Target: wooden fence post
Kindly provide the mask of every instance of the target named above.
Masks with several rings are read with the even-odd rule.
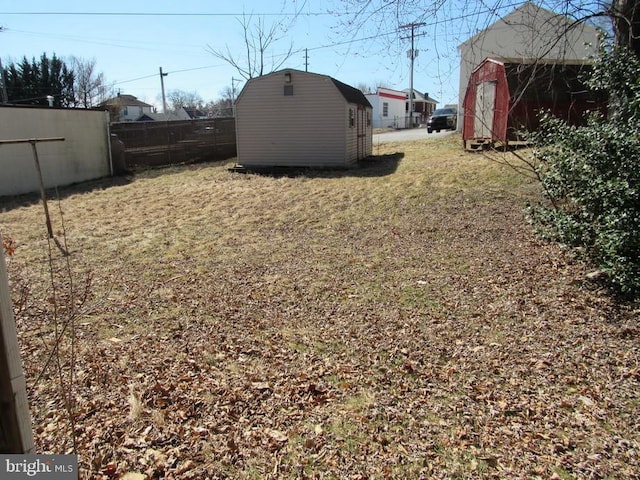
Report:
[[[23,371],[13,312],[1,234],[0,232],[0,453],[34,453],[35,448],[31,426],[31,420],[26,392],[26,383]]]

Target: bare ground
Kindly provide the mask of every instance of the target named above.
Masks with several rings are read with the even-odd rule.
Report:
[[[47,240],[41,205],[22,199],[0,202],[0,229],[15,242],[16,251],[8,260],[38,452],[78,452],[82,478],[252,479],[275,478],[395,479],[442,478],[640,478],[638,304],[617,302],[599,285],[584,278],[590,270],[558,246],[537,239],[522,213],[525,202],[539,200],[536,183],[487,158],[462,152],[458,135],[444,139],[378,146],[377,158],[352,171],[306,172],[272,175],[241,175],[228,172],[224,162],[146,172],[124,181],[100,182],[61,192],[61,200],[50,205],[58,238],[67,241],[68,258]],[[56,334],[61,338],[59,353],[48,363]],[[67,409],[60,391],[61,381],[69,395]],[[75,412],[72,428],[67,410]]]

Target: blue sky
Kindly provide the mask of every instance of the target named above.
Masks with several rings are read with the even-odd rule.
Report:
[[[362,84],[400,89],[409,87],[410,68],[407,53],[411,42],[393,33],[397,26],[392,19],[379,17],[357,29],[345,26],[355,11],[356,0],[261,0],[257,1],[139,0],[100,2],[69,0],[0,0],[0,55],[4,65],[23,58],[39,57],[43,52],[67,59],[72,55],[86,60],[95,59],[97,68],[116,89],[161,107],[159,67],[169,74],[164,78],[166,92],[175,89],[198,93],[205,101],[219,98],[223,89],[232,85],[232,78],[241,78],[236,70],[207,51],[208,46],[224,50],[227,46],[235,55],[243,52],[242,29],[238,21],[243,12],[263,19],[267,25],[277,21],[290,22],[294,17],[286,15],[298,8],[301,12],[269,53],[280,56],[292,45],[294,52],[283,67],[305,69],[305,49],[308,49],[309,71],[328,75],[354,86]],[[453,0],[433,18],[420,16],[424,25],[416,29],[415,47],[419,52],[414,68],[414,87],[445,104],[457,102],[458,74],[457,46],[485,26],[512,10],[519,2],[497,0],[491,9],[485,3]],[[424,5],[434,4],[425,0]]]

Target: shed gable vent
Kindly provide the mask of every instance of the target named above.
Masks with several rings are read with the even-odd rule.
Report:
[[[285,85],[284,88],[284,96],[293,96],[293,85]]]

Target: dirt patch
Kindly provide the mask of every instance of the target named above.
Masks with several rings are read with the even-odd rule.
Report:
[[[51,249],[57,298],[48,275],[49,249],[40,205],[5,203],[0,227],[17,245],[9,264],[38,452],[63,453],[74,449],[55,361],[45,367],[57,331],[62,338],[60,367],[75,417],[74,430],[83,478],[118,478],[131,471],[145,478],[218,479],[283,478],[630,478],[639,476],[638,390],[639,386],[638,305],[619,305],[584,277],[588,270],[559,247],[537,240],[523,216],[524,203],[537,200],[537,184],[482,156],[461,151],[459,135],[442,139],[378,146],[382,168],[369,162],[352,171],[301,172],[295,175],[240,175],[227,171],[234,161],[147,172],[103,189],[66,190],[54,211],[54,230],[65,231],[70,257]],[[72,330],[61,327],[75,304],[80,309]],[[69,288],[67,268],[73,270],[74,288]]]

